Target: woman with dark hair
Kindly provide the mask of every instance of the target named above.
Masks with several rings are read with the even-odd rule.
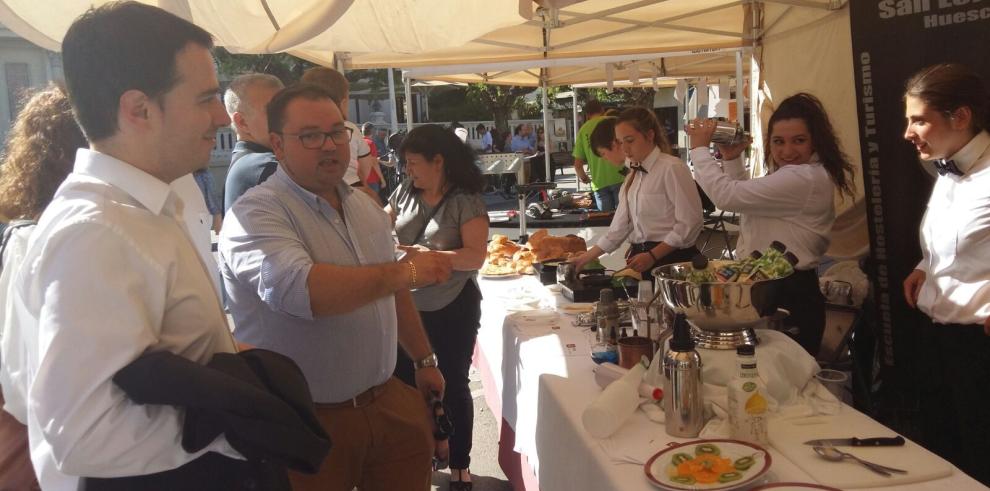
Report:
[[[668,154],[670,147],[654,113],[647,108],[635,107],[623,111],[615,121],[615,136],[625,156],[630,170],[619,192],[618,206],[608,231],[599,243],[573,261],[579,271],[590,261],[615,250],[628,238],[630,245],[627,257],[627,266],[638,272],[647,274],[656,266],[689,260],[699,252],[695,244],[702,227],[703,219],[701,201],[689,169],[683,162]]]
[[[984,484],[990,486],[990,467],[983,458],[990,438],[990,399],[983,387],[990,378],[990,131],[990,95],[985,84],[976,73],[961,64],[939,64],[922,69],[908,80],[904,97],[907,126],[903,137],[913,144],[922,160],[934,161],[938,173],[920,229],[922,259],[903,284],[907,304],[917,308],[931,318],[933,325],[920,325],[919,346],[925,346],[926,362],[922,374],[921,413],[926,445]]]
[[[473,407],[468,375],[481,316],[481,294],[476,282],[476,273],[485,261],[488,232],[488,218],[485,204],[481,198],[484,181],[471,149],[451,131],[432,124],[414,128],[403,141],[400,152],[405,157],[407,178],[390,198],[386,209],[395,219],[395,230],[402,250],[409,254],[430,250],[451,256],[454,272],[447,282],[414,290],[413,297],[438,360],[440,369],[447,385],[443,399],[455,431],[450,438],[450,489],[454,491],[472,489],[469,467],[472,441]],[[400,348],[394,375],[411,385],[415,385],[413,364]]]
[[[67,96],[60,86],[50,85],[29,98],[18,115],[8,136],[0,173],[0,221],[7,222],[7,227],[0,236],[0,304],[3,310],[0,314],[0,384],[3,390],[0,402],[5,412],[0,412],[0,435],[4,436],[4,446],[0,451],[0,472],[0,482],[11,489],[38,489],[28,452],[26,423],[27,383],[25,368],[26,347],[21,342],[20,330],[11,324],[11,299],[7,292],[26,251],[28,239],[38,217],[52,199],[57,188],[72,170],[76,150],[88,144],[74,119]]]
[[[770,118],[765,144],[765,160],[770,168],[767,176],[749,180],[743,166],[741,156],[749,141],[729,146],[718,144],[723,159],[720,167],[709,149],[716,121],[698,119],[689,124],[686,131],[691,138],[691,155],[699,184],[719,209],[742,213],[740,233],[736,249],[737,257],[746,257],[753,251],[764,251],[774,240],[785,244],[799,259],[795,272],[785,280],[789,285],[782,289],[781,307],[790,311],[788,323],[799,328],[796,340],[813,356],[817,355],[825,326],[825,300],[820,291],[816,268],[829,246],[831,230],[835,218],[834,199],[836,191],[852,196],[851,164],[840,149],[839,142],[821,102],[811,94],[799,93],[783,100]]]

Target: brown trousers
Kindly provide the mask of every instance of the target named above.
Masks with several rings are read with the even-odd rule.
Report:
[[[419,392],[392,377],[383,385],[384,389],[369,403],[360,407],[329,407],[317,403],[317,415],[331,439],[332,449],[317,474],[312,475],[290,472],[290,480],[294,491],[349,491],[356,487],[362,491],[395,490],[430,490],[431,484],[434,443],[425,401]]]
[[[40,490],[30,459],[28,442],[27,427],[21,424],[11,415],[0,409],[0,491],[17,491]],[[0,408],[4,402],[0,392]]]

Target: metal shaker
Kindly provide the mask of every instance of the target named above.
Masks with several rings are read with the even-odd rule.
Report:
[[[704,424],[704,417],[702,387],[702,363],[700,355],[695,349],[695,343],[691,335],[685,314],[676,314],[672,336],[662,362],[664,399],[663,404],[666,415],[666,431],[668,435],[676,437],[697,437]]]
[[[611,288],[604,288],[600,290],[600,299],[597,307],[598,325],[599,330],[604,338],[608,340],[610,351],[617,341],[619,326],[619,312],[618,305],[615,299],[614,292]]]
[[[749,135],[738,123],[720,119],[715,119],[715,129],[711,138],[713,142],[727,145],[731,145],[743,142],[748,140]]]

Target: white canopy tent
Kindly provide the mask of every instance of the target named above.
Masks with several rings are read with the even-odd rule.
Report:
[[[353,68],[405,68],[411,78],[537,86],[567,85],[631,79],[647,86],[657,80],[735,76],[736,80],[757,80],[745,91],[758,109],[753,117],[768,118],[774,100],[802,89],[818,94],[829,111],[850,158],[859,159],[848,13],[845,0],[463,0],[247,0],[141,0],[170,11],[205,28],[215,36],[218,44],[235,53],[287,52],[318,63]],[[58,51],[63,34],[75,17],[104,0],[0,0],[0,22],[22,37],[45,48]],[[841,210],[860,208],[861,219],[847,220],[844,212],[839,219],[858,231],[863,248],[867,245],[863,207],[840,201]],[[862,185],[854,204],[862,205]],[[753,124],[759,142],[760,124]]]

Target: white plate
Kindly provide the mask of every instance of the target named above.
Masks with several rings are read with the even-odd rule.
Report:
[[[772,460],[768,452],[760,446],[737,440],[723,439],[713,439],[709,440],[697,440],[666,448],[651,457],[643,467],[647,478],[653,485],[661,489],[672,491],[682,491],[711,490],[726,491],[751,486],[769,470]],[[686,484],[673,481],[668,473],[673,457],[677,454],[684,453],[694,458],[697,454],[696,449],[702,445],[714,445],[719,449],[721,458],[727,458],[734,462],[740,458],[748,456],[755,458],[755,463],[747,469],[737,471],[743,475],[740,479],[726,483],[717,482],[711,483],[696,483]]]
[[[479,272],[479,277],[486,279],[507,279],[518,278],[522,276],[522,273],[494,274],[485,274]]]
[[[782,482],[778,483],[771,483],[751,488],[750,491],[762,491],[766,490],[783,491],[797,491],[813,489],[815,490],[840,491],[839,489],[818,484],[790,482]]]

